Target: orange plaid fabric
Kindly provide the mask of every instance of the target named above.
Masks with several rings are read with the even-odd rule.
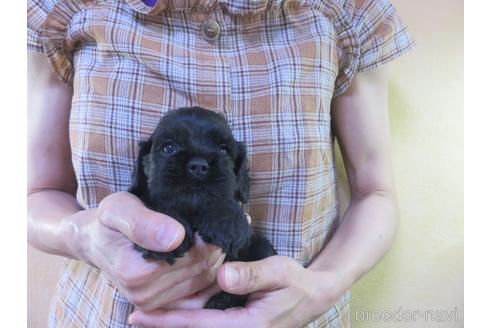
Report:
[[[248,147],[252,181],[250,201],[245,210],[251,215],[253,228],[262,232],[274,245],[279,254],[289,256],[307,266],[334,233],[339,222],[333,149],[333,134],[330,127],[330,105],[332,98],[346,91],[355,73],[374,68],[407,52],[413,45],[413,41],[388,0],[159,0],[153,8],[138,0],[28,0],[28,49],[44,52],[60,79],[74,86],[70,122],[70,138],[74,167],[78,183],[77,199],[84,208],[94,208],[107,194],[128,189],[139,142],[147,138],[165,112],[181,107],[196,105],[224,113],[237,140],[244,141]],[[127,318],[133,308],[102,272],[81,262],[67,259],[52,306],[49,327],[127,327]],[[349,327],[348,308],[349,296],[347,292],[329,311],[309,327]],[[202,27],[211,21],[217,29],[208,32]]]

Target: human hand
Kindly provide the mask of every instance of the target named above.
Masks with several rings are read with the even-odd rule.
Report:
[[[127,299],[139,309],[148,310],[163,308],[177,300],[185,298],[206,288],[214,282],[217,271],[225,256],[219,247],[204,243],[200,238],[196,238],[196,244],[172,266],[164,261],[152,261],[144,259],[141,253],[134,249],[134,243],[150,250],[164,252],[171,251],[180,245],[184,237],[184,229],[180,223],[168,216],[150,210],[134,195],[124,192],[120,192],[108,196],[102,201],[97,209],[84,211],[83,215],[75,215],[72,221],[78,228],[74,236],[74,247],[79,247],[75,252],[79,257],[96,266],[105,272]]]
[[[168,328],[181,327],[221,328],[230,327],[232,321],[235,327],[301,327],[314,320],[328,310],[345,291],[339,273],[328,271],[313,271],[305,268],[291,258],[280,256],[273,256],[260,261],[252,262],[230,262],[222,265],[217,274],[217,280],[221,289],[227,292],[235,294],[250,294],[248,302],[244,308],[233,308],[225,310],[193,309],[186,309],[143,311],[138,310],[131,315],[129,319],[130,324],[142,327],[164,327]]]

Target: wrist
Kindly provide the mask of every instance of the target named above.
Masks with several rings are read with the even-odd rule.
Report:
[[[329,270],[317,271],[310,270],[315,275],[313,281],[318,281],[314,290],[314,299],[315,307],[318,308],[320,313],[327,311],[335,302],[339,300],[346,291],[351,287],[354,282],[351,277],[339,270],[327,269]]]
[[[75,213],[67,217],[63,220],[62,229],[63,241],[65,248],[73,258],[91,263],[90,248],[90,234],[89,230],[95,216],[95,210],[90,209],[88,210],[83,210]]]

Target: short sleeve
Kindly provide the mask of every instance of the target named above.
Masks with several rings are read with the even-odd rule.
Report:
[[[397,58],[412,49],[415,43],[408,30],[399,17],[395,8],[388,0],[341,0],[341,5],[337,24],[340,32],[338,38],[339,72],[335,84],[334,97],[344,93],[350,85],[351,81],[356,73],[372,69]]]
[[[68,30],[70,25],[71,20],[74,16],[85,8],[94,3],[94,0],[27,0],[27,25],[28,29],[27,42],[28,51],[43,52],[52,66],[53,70],[60,80],[66,83],[71,83],[73,79],[73,72],[72,55],[78,41],[72,37],[73,33]]]
[[[39,52],[43,52],[43,49],[41,41],[41,29],[49,11],[53,8],[54,2],[47,0],[27,0],[27,47],[28,51]]]

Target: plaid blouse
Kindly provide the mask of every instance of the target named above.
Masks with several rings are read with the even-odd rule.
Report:
[[[251,215],[253,228],[260,231],[272,242],[279,254],[289,256],[307,266],[329,240],[339,223],[333,150],[333,136],[330,125],[330,105],[332,98],[345,92],[356,72],[372,69],[408,51],[414,44],[389,0],[158,0],[152,7],[139,0],[28,0],[28,49],[45,53],[55,72],[62,81],[73,85],[73,98],[69,125],[74,169],[78,182],[77,199],[84,208],[94,208],[107,194],[128,189],[139,142],[149,136],[165,112],[181,107],[198,105],[224,114],[237,140],[244,141],[248,148],[252,180],[250,201],[245,210]],[[49,327],[128,327],[127,319],[133,308],[104,273],[82,262],[67,259],[61,273],[49,320]],[[333,307],[309,327],[350,327],[347,292]]]

